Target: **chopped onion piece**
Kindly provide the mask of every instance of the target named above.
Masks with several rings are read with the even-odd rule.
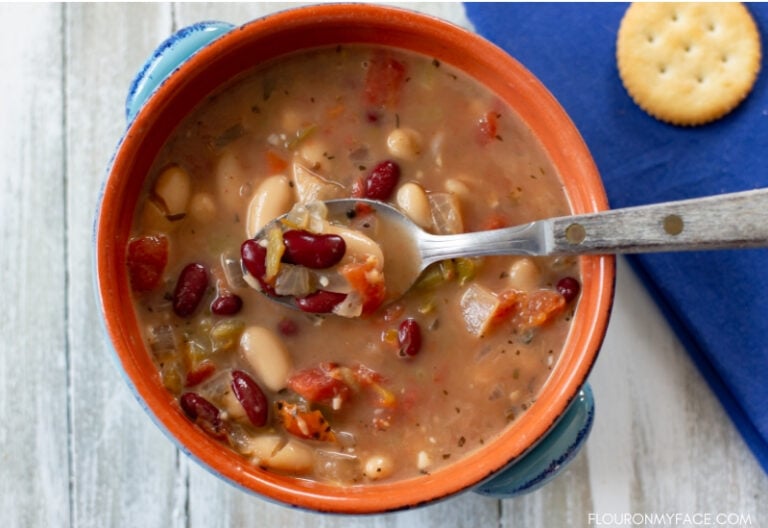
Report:
[[[492,292],[474,282],[467,289],[460,299],[460,304],[465,324],[468,331],[473,335],[480,338],[487,330],[491,321],[499,306],[499,300]]]
[[[283,263],[277,276],[274,288],[277,295],[286,295],[298,297],[303,297],[315,291],[313,276],[308,268],[300,266]]]
[[[455,195],[450,193],[430,193],[428,196],[432,212],[432,216],[435,229],[438,234],[453,234],[460,233],[464,231],[463,221],[460,210],[459,201]]]
[[[299,203],[295,204],[282,221],[283,225],[291,229],[307,230],[316,233],[322,233],[327,223],[327,218],[328,212],[325,203],[321,201],[313,201],[306,203]]]
[[[328,211],[327,207],[323,201],[312,201],[307,204],[306,207],[309,214],[309,230],[315,232],[322,232],[328,216]]]
[[[309,224],[309,212],[307,208],[304,204],[296,203],[286,215],[282,222],[284,225],[292,229],[306,229]]]
[[[320,289],[337,293],[348,293],[352,291],[352,287],[347,279],[336,271],[331,271],[329,272],[319,272],[316,276],[318,287]]]
[[[167,324],[163,324],[156,326],[150,326],[148,333],[148,341],[153,353],[157,356],[172,352],[176,349],[174,333],[172,325]]]
[[[230,368],[219,371],[196,387],[195,390],[199,395],[205,398],[215,405],[220,406],[223,400],[231,391],[231,387],[232,377]]]
[[[334,451],[318,450],[315,454],[315,472],[321,479],[341,484],[350,484],[362,480],[362,465],[358,457],[354,455]]]
[[[343,187],[336,183],[329,181],[298,163],[293,163],[293,180],[298,201],[302,203],[307,203],[318,200],[322,201],[341,197],[344,193]]]

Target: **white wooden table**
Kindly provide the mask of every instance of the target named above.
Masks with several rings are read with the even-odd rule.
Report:
[[[288,5],[270,4],[0,4],[0,160],[0,258],[4,312],[0,324],[0,527],[139,527],[312,526],[541,527],[643,525],[687,526],[741,519],[746,522],[717,525],[768,526],[768,480],[640,284],[623,261],[619,265],[615,311],[602,354],[591,377],[599,411],[588,445],[559,479],[539,491],[520,498],[496,501],[469,493],[431,507],[391,515],[348,518],[295,511],[249,496],[212,476],[179,453],[146,416],[124,384],[107,351],[92,288],[91,233],[97,192],[110,156],[124,128],[123,101],[133,75],[156,45],[178,28],[196,21],[215,19],[240,23]],[[469,27],[461,3],[410,5]],[[649,524],[637,514],[676,515],[670,523]]]

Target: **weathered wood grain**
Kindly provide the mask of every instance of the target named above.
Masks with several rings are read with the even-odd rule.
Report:
[[[71,425],[70,448],[73,458],[71,496],[73,527],[138,526],[173,526],[178,517],[183,518],[183,507],[177,503],[177,489],[182,489],[181,505],[185,499],[184,487],[177,486],[177,452],[142,411],[118,373],[105,342],[94,296],[92,272],[92,227],[98,192],[112,153],[126,125],[123,105],[130,81],[147,56],[147,51],[167,36],[171,23],[171,10],[168,5],[146,4],[69,4],[64,6],[66,71],[63,81],[66,92],[66,158],[65,175],[67,204],[68,338],[70,354],[69,407]]]
[[[68,445],[67,358],[65,286],[67,282],[64,183],[62,172],[64,153],[61,31],[63,11],[55,5],[0,5],[0,19],[5,27],[0,36],[0,155],[4,167],[0,171],[0,261],[4,312],[0,320],[0,465],[0,518],[5,526],[53,526],[69,518],[68,484],[70,475]]]

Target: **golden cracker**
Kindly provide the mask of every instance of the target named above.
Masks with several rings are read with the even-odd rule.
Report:
[[[757,26],[744,5],[736,3],[633,3],[627,10],[621,22],[617,38],[616,55],[619,74],[627,91],[638,106],[659,120],[678,125],[700,125],[720,118],[735,108],[751,92],[761,65],[761,42]]]

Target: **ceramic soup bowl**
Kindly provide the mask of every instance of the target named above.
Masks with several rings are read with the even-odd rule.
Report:
[[[176,445],[212,473],[242,489],[275,502],[315,511],[358,514],[391,511],[427,504],[467,490],[494,497],[509,497],[532,490],[552,479],[573,458],[588,436],[594,415],[594,405],[587,378],[605,335],[613,295],[614,259],[609,256],[579,257],[582,291],[564,348],[539,396],[526,412],[492,441],[442,469],[407,480],[350,487],[326,484],[264,471],[204,433],[184,415],[176,399],[165,389],[143,340],[134,311],[126,265],[126,246],[131,234],[132,220],[144,179],[165,140],[193,108],[224,83],[260,63],[299,50],[321,46],[355,43],[396,47],[435,58],[458,69],[490,89],[515,110],[537,136],[560,175],[573,213],[587,213],[607,209],[607,200],[598,171],[583,140],[561,106],[546,89],[525,67],[494,45],[476,35],[441,20],[403,10],[366,5],[320,5],[281,12],[237,27],[221,22],[204,22],[181,30],[160,45],[131,85],[126,106],[128,125],[111,162],[100,199],[95,226],[95,264],[97,294],[107,334],[121,372],[143,408]]]

